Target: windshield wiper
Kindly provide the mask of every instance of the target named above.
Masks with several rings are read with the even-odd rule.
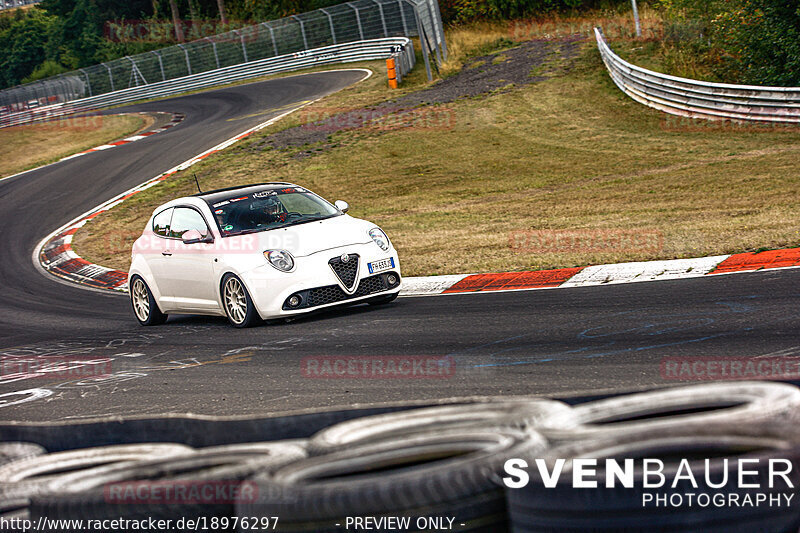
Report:
[[[236,236],[253,233],[264,231],[275,228],[250,228],[252,229],[247,229],[234,232],[228,232],[223,236],[227,237],[232,236]]]
[[[329,218],[331,218],[338,215],[334,214],[331,215],[325,215],[313,216],[301,219],[291,222],[285,224],[279,227],[281,228],[301,224],[313,221],[323,220]]]

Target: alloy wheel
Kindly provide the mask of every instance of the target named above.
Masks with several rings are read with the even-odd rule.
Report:
[[[150,315],[150,306],[148,290],[143,280],[136,278],[131,289],[131,294],[134,310],[137,317],[140,321],[145,322],[147,321]]]
[[[225,306],[229,316],[234,323],[241,324],[245,320],[248,306],[244,288],[240,281],[236,277],[231,277],[226,282],[224,288],[224,298]]]

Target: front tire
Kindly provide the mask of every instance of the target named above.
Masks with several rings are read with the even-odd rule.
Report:
[[[167,319],[167,315],[160,310],[151,291],[144,280],[140,276],[136,275],[131,278],[129,286],[130,298],[134,315],[141,326],[151,326],[163,324]]]
[[[260,318],[255,308],[251,298],[243,282],[236,275],[228,273],[224,277],[222,283],[222,302],[228,319],[231,325],[238,328],[246,328],[256,325],[260,322]]]

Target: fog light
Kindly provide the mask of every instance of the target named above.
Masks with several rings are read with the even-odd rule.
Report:
[[[393,274],[389,274],[387,277],[387,282],[388,282],[390,286],[394,286],[397,282],[397,277]]]
[[[296,295],[292,295],[288,300],[288,305],[291,307],[296,307],[300,305],[301,301],[300,297]]]

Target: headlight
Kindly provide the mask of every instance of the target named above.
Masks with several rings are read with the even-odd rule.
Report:
[[[385,233],[381,229],[377,228],[370,229],[369,234],[373,241],[384,251],[388,251],[390,246],[389,240]]]
[[[263,254],[270,264],[277,269],[281,271],[288,272],[294,268],[294,260],[292,256],[288,251],[280,250],[266,250]]]

